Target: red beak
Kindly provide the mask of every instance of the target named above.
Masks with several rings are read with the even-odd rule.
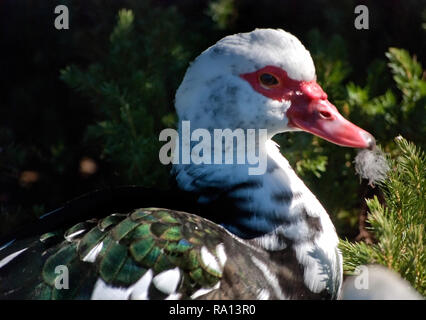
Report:
[[[338,145],[359,148],[367,148],[372,149],[375,145],[375,139],[371,134],[355,125],[344,118],[338,111],[336,107],[327,100],[327,96],[319,85],[315,81],[302,83],[301,88],[302,90],[301,94],[293,95],[291,99],[292,103],[286,114],[289,121],[290,126],[309,132]]]

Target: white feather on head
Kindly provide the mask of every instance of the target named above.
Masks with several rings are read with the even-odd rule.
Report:
[[[280,29],[257,29],[251,32],[231,35],[222,39],[199,55],[188,69],[182,82],[177,91],[175,106],[180,120],[191,120],[191,128],[265,128],[273,135],[288,130],[285,112],[291,105],[288,101],[279,102],[265,97],[256,92],[240,75],[255,71],[269,65],[278,67],[286,71],[291,79],[299,81],[311,81],[315,79],[315,67],[309,52],[297,38],[291,34]],[[232,95],[227,90],[237,90]]]

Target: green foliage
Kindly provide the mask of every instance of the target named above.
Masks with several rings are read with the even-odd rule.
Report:
[[[375,263],[383,265],[398,272],[401,276],[409,281],[421,294],[426,295],[426,241],[425,234],[426,208],[426,155],[421,149],[401,137],[396,137],[396,141],[398,156],[390,161],[391,167],[387,178],[381,187],[385,195],[386,206],[381,204],[377,198],[366,200],[370,211],[368,218],[371,231],[377,240],[376,244],[368,245],[363,242],[353,243],[343,239],[340,244],[344,259],[344,270],[349,273],[354,271],[357,266]]]
[[[70,86],[89,97],[97,109],[99,116],[97,124],[89,126],[87,138],[96,140],[103,144],[102,157],[113,163],[126,183],[131,183],[163,187],[167,184],[168,169],[159,164],[158,157],[159,142],[158,137],[159,131],[166,126],[174,125],[174,107],[169,103],[187,64],[189,57],[181,43],[176,41],[182,22],[173,7],[166,10],[154,9],[142,17],[135,17],[132,11],[124,9],[119,11],[117,24],[111,34],[108,55],[100,61],[92,64],[85,70],[75,66],[66,67],[61,73],[61,78]],[[148,27],[156,20],[164,21],[161,26],[153,30]]]
[[[210,1],[207,13],[212,19],[216,24],[219,29],[224,29],[228,27],[236,17],[237,12],[235,9],[235,5],[234,0],[218,0],[214,1]]]
[[[403,93],[403,111],[408,111],[410,107],[413,107],[413,104],[424,96],[426,91],[426,84],[424,80],[424,75],[421,64],[417,62],[416,57],[412,58],[406,50],[394,48],[390,48],[388,53],[386,55],[389,60],[389,67],[392,69],[393,77],[398,87]]]
[[[374,134],[388,153],[393,150],[393,144],[390,138],[401,134],[411,140],[416,141],[423,147],[425,146],[426,122],[426,77],[421,65],[417,61],[415,56],[411,57],[407,51],[402,49],[390,48],[386,54],[389,61],[388,65],[392,73],[393,79],[397,90],[387,87],[382,95],[372,96],[374,89],[374,78],[368,78],[367,85],[364,87],[357,86],[351,83],[347,87],[349,107],[360,121],[367,117],[371,119],[367,125],[371,128],[374,124]],[[380,78],[382,66],[377,64],[372,67],[372,73],[375,77]]]

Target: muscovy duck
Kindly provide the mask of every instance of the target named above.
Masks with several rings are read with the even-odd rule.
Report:
[[[0,299],[311,299],[338,299],[342,281],[342,258],[337,247],[338,239],[334,226],[321,204],[298,177],[271,138],[279,132],[303,130],[340,145],[361,148],[372,148],[376,143],[371,135],[343,118],[316,81],[314,64],[309,53],[296,37],[282,30],[258,29],[251,32],[227,36],[205,51],[191,64],[177,92],[175,104],[180,123],[190,121],[191,129],[203,128],[212,133],[214,129],[267,129],[267,140],[256,143],[256,153],[266,155],[266,171],[262,174],[249,175],[250,164],[174,163],[173,170],[180,191],[173,194],[136,187],[119,188],[94,193],[71,202],[45,216],[37,224],[0,241]]]

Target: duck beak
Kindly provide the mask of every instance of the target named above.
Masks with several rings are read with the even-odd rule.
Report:
[[[375,146],[375,140],[372,135],[344,118],[338,111],[336,107],[327,100],[327,95],[322,90],[318,84],[311,85],[303,90],[301,95],[295,95],[291,105],[286,114],[289,121],[289,126],[295,128],[311,133],[338,145],[357,148],[364,148],[373,149]],[[318,93],[319,89],[323,94],[311,94]]]

